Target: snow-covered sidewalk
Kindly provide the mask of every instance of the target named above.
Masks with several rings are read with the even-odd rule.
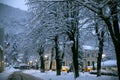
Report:
[[[44,80],[75,80],[74,78],[74,74],[72,73],[70,73],[62,72],[61,76],[56,76],[56,72],[54,71],[47,71],[44,73],[40,73],[40,71],[38,70],[24,70],[23,73],[26,73],[36,77],[40,78]],[[106,76],[96,77],[96,75],[92,75],[88,73],[87,72],[83,73],[80,72],[80,78],[79,76],[76,80],[118,80],[118,77],[110,76]]]

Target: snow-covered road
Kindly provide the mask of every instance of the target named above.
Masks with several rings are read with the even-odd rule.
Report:
[[[8,77],[8,80],[43,80],[39,78],[39,79],[33,76],[28,74],[22,73],[22,71],[16,71]]]

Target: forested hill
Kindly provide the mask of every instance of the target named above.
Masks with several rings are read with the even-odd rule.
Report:
[[[9,34],[12,34],[10,33],[14,34],[18,34],[22,32],[24,32],[24,31],[26,27],[25,26],[27,22],[28,17],[27,19],[28,15],[27,17],[28,13],[25,11],[23,11],[17,8],[14,8],[7,5],[5,5],[1,3],[0,4],[0,26],[4,27],[5,28],[5,32]]]

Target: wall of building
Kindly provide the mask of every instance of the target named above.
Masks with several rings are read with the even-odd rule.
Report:
[[[93,68],[97,62],[97,56],[98,50],[86,50],[85,49],[84,54],[83,67],[84,71],[88,71],[88,68]]]

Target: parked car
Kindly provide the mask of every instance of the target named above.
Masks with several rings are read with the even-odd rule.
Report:
[[[14,66],[13,68],[17,69],[21,68],[19,66]]]
[[[69,66],[62,66],[62,71],[67,72],[69,71]]]
[[[26,64],[20,64],[19,70],[20,69],[30,69],[30,66]]]

